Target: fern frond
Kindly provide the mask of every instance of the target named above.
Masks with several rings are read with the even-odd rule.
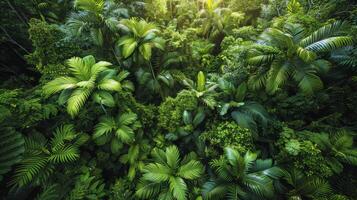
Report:
[[[47,163],[47,157],[43,155],[30,155],[23,159],[20,163],[15,172],[15,174],[13,178],[10,182],[11,185],[14,185],[18,187],[21,187],[25,186],[35,179],[38,174],[46,167]]]
[[[103,117],[100,119],[100,123],[95,127],[95,132],[93,136],[94,140],[95,139],[105,134],[107,134],[115,130],[116,126],[116,123],[112,117]]]
[[[56,151],[60,149],[64,144],[66,141],[70,141],[73,140],[76,136],[73,125],[66,125],[59,127],[55,130],[54,135],[55,136],[51,139],[51,143],[52,151]]]
[[[49,156],[48,160],[53,163],[55,164],[69,162],[74,161],[79,158],[79,153],[77,147],[76,147],[72,145],[67,145],[60,148],[61,149],[57,149]]]
[[[0,140],[0,182],[2,179],[2,175],[5,174],[10,171],[12,166],[20,161],[25,150],[24,145],[25,141],[21,133],[15,131],[15,130],[8,128],[4,128],[6,129],[1,129]]]

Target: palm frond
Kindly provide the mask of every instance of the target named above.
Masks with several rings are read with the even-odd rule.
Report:
[[[69,68],[75,77],[78,77],[79,80],[88,80],[90,77],[90,68],[86,64],[85,62],[83,57],[83,59],[78,57],[74,57],[67,60],[67,64],[69,67]],[[95,58],[92,56],[87,56],[85,57],[88,64],[89,60],[93,60]]]
[[[300,46],[305,47],[306,47],[312,44],[325,39],[331,37],[341,34],[341,30],[342,31],[347,27],[347,23],[343,21],[337,21],[331,24],[327,25],[326,25],[320,28],[313,33],[309,36],[300,41]]]
[[[195,160],[190,160],[187,164],[180,166],[180,168],[178,170],[178,174],[179,176],[184,178],[190,180],[198,178],[202,175],[203,171],[203,167],[201,163]]]
[[[11,185],[14,185],[18,187],[22,187],[25,186],[35,179],[40,172],[46,167],[47,163],[47,157],[43,155],[31,155],[31,156],[24,158],[20,163],[20,164],[15,171],[15,174],[13,178],[10,182]]]
[[[3,128],[5,129],[1,129],[0,140],[0,182],[2,179],[2,175],[5,174],[10,171],[12,166],[20,161],[25,150],[24,145],[25,141],[21,133],[17,132],[14,130],[10,128]]]
[[[63,90],[68,89],[72,89],[77,87],[77,85],[76,85],[78,81],[76,78],[68,77],[59,77],[47,83],[43,88],[44,93],[47,95],[51,95]]]
[[[248,58],[247,63],[251,65],[258,65],[258,66],[260,65],[269,63],[273,61],[276,55],[277,54],[266,54],[264,55],[260,55],[252,56]]]
[[[170,186],[170,190],[175,198],[179,200],[186,200],[186,196],[187,186],[185,182],[182,178],[178,177],[171,177],[169,180]]]
[[[37,195],[38,196],[34,199],[37,200],[52,200],[60,198],[59,192],[58,189],[59,188],[57,184],[52,184],[54,185],[46,185],[41,193]]]
[[[144,180],[153,182],[158,183],[160,182],[169,180],[170,178],[171,169],[166,166],[163,165],[158,163],[151,163],[144,167],[143,171],[144,173],[143,178]]]
[[[92,91],[90,89],[78,88],[71,94],[71,95],[67,102],[67,112],[73,117],[78,114],[79,111],[83,106],[86,101],[89,97]]]
[[[100,119],[100,123],[97,124],[95,128],[95,132],[93,136],[94,140],[95,139],[102,136],[102,135],[107,134],[115,130],[116,126],[116,123],[112,117],[103,117]]]
[[[147,199],[152,197],[159,193],[161,189],[161,185],[160,183],[144,181],[146,180],[142,179],[141,179],[138,184],[136,190],[135,195],[141,198],[143,198]]]
[[[171,147],[167,147],[165,152],[166,156],[166,160],[169,167],[173,168],[177,167],[180,161],[180,156],[178,148],[175,146],[169,146]]]
[[[128,113],[124,113],[118,116],[120,117],[117,120],[118,124],[123,125],[129,125],[133,123],[137,120],[137,116],[136,114],[131,112],[126,112]]]
[[[74,7],[80,9],[88,11],[95,13],[99,13],[103,10],[104,6],[104,0],[75,0],[74,3]]]
[[[78,150],[75,146],[71,145],[66,145],[59,149],[58,149],[51,154],[48,158],[49,161],[56,164],[58,163],[62,163],[74,161],[79,158],[79,154]]]
[[[306,62],[309,62],[316,59],[317,55],[312,51],[310,51],[304,48],[300,47],[297,50],[297,54],[300,58]]]
[[[54,137],[51,140],[51,146],[53,151],[56,151],[61,149],[66,141],[70,141],[74,139],[76,136],[73,125],[65,125],[57,128],[54,133]]]
[[[306,49],[310,51],[317,52],[329,52],[337,49],[340,48],[352,45],[353,44],[353,40],[351,37],[347,36],[339,36],[335,37],[331,37],[321,40],[309,45],[304,49]]]
[[[116,137],[122,141],[122,142],[127,143],[128,143],[134,140],[135,135],[134,134],[134,130],[131,128],[125,125],[121,125],[115,132]]]
[[[286,62],[282,64],[277,62],[274,62],[271,67],[268,73],[267,85],[266,87],[268,92],[274,93],[279,89],[281,85],[285,85],[284,84],[288,79],[289,75],[291,72],[291,68],[290,63]]]
[[[219,199],[223,199],[226,194],[228,188],[227,185],[222,184],[218,184],[217,181],[212,181],[214,180],[206,182],[203,186],[202,191],[202,192],[204,199],[213,200]]]
[[[300,80],[298,85],[300,90],[304,93],[308,95],[312,95],[314,92],[315,91],[319,90],[323,88],[323,83],[320,78],[316,75],[312,73],[308,73],[306,74],[305,74],[301,80]],[[296,77],[295,74],[294,77]]]
[[[245,179],[245,185],[255,194],[261,197],[265,197],[270,198],[273,196],[273,187],[272,182],[268,177],[264,176],[260,176],[253,174],[249,174]]]

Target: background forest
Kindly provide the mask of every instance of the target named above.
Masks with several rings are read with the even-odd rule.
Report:
[[[357,120],[357,47],[355,39],[357,35],[357,3],[351,0],[124,0],[0,0],[0,37],[1,50],[0,59],[0,199],[75,200],[239,200],[271,199],[304,200],[357,200],[357,150],[356,146]]]

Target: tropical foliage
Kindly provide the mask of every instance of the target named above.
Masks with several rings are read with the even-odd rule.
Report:
[[[0,199],[61,200],[103,199],[108,200],[239,200],[306,200],[357,200],[357,150],[356,146],[357,120],[357,56],[356,50],[357,24],[356,19],[357,3],[345,0],[136,0],[0,0],[0,71]]]
[[[274,195],[274,179],[278,179],[283,175],[283,171],[278,167],[273,165],[273,161],[270,159],[263,160],[257,159],[257,154],[247,151],[243,157],[234,149],[228,147],[224,149],[224,156],[219,159],[216,159],[211,162],[211,165],[215,170],[217,177],[207,182],[203,185],[203,194],[206,199],[247,199],[268,198],[272,198]]]

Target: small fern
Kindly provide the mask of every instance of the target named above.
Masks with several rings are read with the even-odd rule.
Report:
[[[57,165],[65,163],[72,162],[79,158],[79,146],[83,144],[88,138],[88,136],[84,134],[77,134],[74,129],[73,125],[65,125],[56,129],[54,133],[54,137],[49,141],[41,135],[35,134],[25,139],[25,150],[24,159],[20,163],[15,172],[13,180],[9,183],[15,186],[21,187],[29,184],[36,181],[44,182],[52,173]]]

